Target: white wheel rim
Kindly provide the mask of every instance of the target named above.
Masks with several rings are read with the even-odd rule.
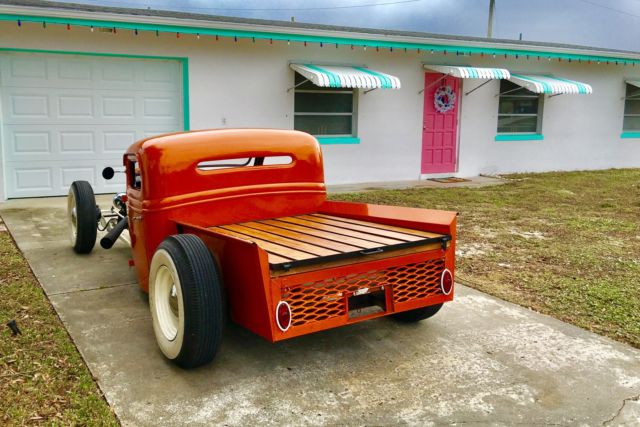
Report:
[[[158,321],[158,325],[162,333],[167,340],[172,341],[176,338],[179,325],[180,310],[179,307],[175,280],[171,271],[166,265],[161,265],[156,273],[155,284],[155,291],[154,300]]]
[[[68,204],[67,209],[68,213],[69,235],[72,245],[76,245],[77,235],[77,211],[75,195],[73,189],[70,189],[68,196]]]
[[[165,356],[172,360],[179,356],[184,338],[184,305],[180,280],[176,267],[170,254],[164,249],[158,249],[152,259],[150,268],[149,285],[149,299],[154,331],[158,345]]]

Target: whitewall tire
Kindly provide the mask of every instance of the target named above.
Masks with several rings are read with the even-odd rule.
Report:
[[[207,363],[214,359],[220,344],[224,323],[224,308],[221,283],[215,262],[208,249],[201,239],[194,235],[185,234],[172,236],[164,240],[155,252],[150,266],[149,289],[149,300],[154,332],[159,348],[168,359],[185,368],[193,368]]]

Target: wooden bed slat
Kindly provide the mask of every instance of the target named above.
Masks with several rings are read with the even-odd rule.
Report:
[[[350,218],[333,216],[325,214],[311,214],[314,216],[351,223],[355,224],[362,225],[394,231],[400,232],[406,234],[420,236],[424,238],[429,238],[440,237],[440,234],[419,230],[384,224],[372,222],[353,219]]]
[[[347,244],[359,247],[361,249],[367,249],[379,247],[379,243],[374,242],[344,235],[307,227],[288,222],[282,221],[278,219],[272,220],[263,220],[258,222],[285,229],[299,232],[306,235],[316,236],[322,238],[334,241],[343,242]]]
[[[265,224],[258,222],[247,222],[241,224],[241,225],[274,234],[311,244],[316,246],[320,246],[332,250],[342,252],[352,252],[361,250],[362,248],[349,245],[340,242],[323,239],[318,237]]]
[[[288,262],[292,261],[290,259],[279,256],[273,253],[267,251],[268,259],[269,263],[272,264],[279,264]]]
[[[390,245],[404,243],[404,240],[398,240],[370,234],[366,233],[361,233],[356,231],[338,227],[313,221],[306,220],[299,217],[285,217],[277,219],[281,221],[290,222],[308,227],[339,234],[358,238],[378,243],[377,246],[384,245]]]
[[[255,238],[239,233],[219,227],[212,227],[211,229],[216,232],[245,240],[251,241],[256,243],[263,249],[268,252],[269,258],[269,262],[275,264],[286,262],[293,260],[302,260],[314,258],[317,256],[286,247],[281,246],[270,242]]]
[[[412,241],[423,240],[423,237],[387,230],[340,221],[307,215],[300,215],[298,218],[317,222],[337,227],[345,228],[345,229],[358,231],[371,234],[395,239],[406,242]]]
[[[392,251],[380,252],[379,257],[386,257],[438,248],[442,243],[441,241],[426,243],[430,239],[436,239],[444,235],[424,231],[325,214],[313,213],[311,214],[285,217],[210,227],[212,231],[255,243],[267,253],[272,269],[281,268],[276,265],[306,261],[317,259],[314,267],[332,265],[347,265],[352,256],[358,256],[362,250],[407,244],[395,247]],[[336,257],[345,254],[349,258]],[[371,260],[374,255],[368,255],[367,259]],[[408,249],[407,245],[418,245]],[[300,267],[304,272],[306,267]]]
[[[340,252],[335,251],[311,244],[302,242],[284,237],[258,230],[238,224],[220,226],[222,228],[240,233],[279,245],[302,251],[319,256],[337,255]]]

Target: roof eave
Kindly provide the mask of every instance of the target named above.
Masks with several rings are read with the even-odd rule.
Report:
[[[0,5],[1,15],[13,15],[16,19],[23,17],[38,19],[54,18],[93,21],[103,21],[107,25],[113,23],[169,27],[187,33],[208,30],[217,30],[236,31],[248,33],[263,33],[267,39],[271,35],[289,35],[293,38],[298,37],[307,37],[317,39],[325,39],[329,44],[339,39],[341,44],[360,41],[359,45],[366,44],[374,48],[378,44],[383,48],[395,44],[398,49],[406,45],[412,46],[424,45],[427,50],[429,46],[439,46],[462,51],[466,49],[492,51],[503,51],[508,54],[520,53],[524,55],[553,54],[558,57],[564,56],[591,57],[595,60],[629,60],[635,63],[640,61],[640,53],[611,51],[604,49],[555,47],[546,45],[505,43],[482,40],[470,40],[407,36],[401,35],[374,34],[365,32],[343,31],[297,27],[293,28],[284,26],[240,23],[220,21],[137,15],[126,15],[121,13],[91,12],[28,6]]]

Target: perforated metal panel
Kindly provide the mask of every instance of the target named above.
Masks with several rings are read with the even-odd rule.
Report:
[[[292,323],[294,327],[346,315],[345,295],[367,288],[378,286],[391,286],[394,303],[399,303],[412,301],[434,295],[443,295],[440,286],[440,280],[441,274],[444,269],[444,259],[436,259],[378,270],[321,280],[302,284],[291,288],[282,294],[282,300],[287,301],[292,309]]]

